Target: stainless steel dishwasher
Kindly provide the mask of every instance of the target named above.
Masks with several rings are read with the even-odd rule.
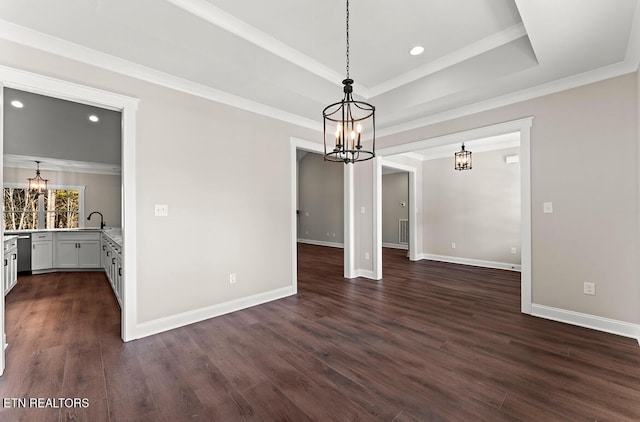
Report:
[[[31,273],[31,234],[19,234],[18,237],[18,263],[17,269],[18,273]]]

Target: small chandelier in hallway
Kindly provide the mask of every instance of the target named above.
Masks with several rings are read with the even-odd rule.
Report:
[[[28,178],[29,184],[29,190],[36,192],[39,194],[46,193],[48,185],[47,187],[48,180],[41,177],[39,167],[40,161],[36,161],[37,167],[36,174],[34,178]]]
[[[472,152],[465,150],[464,142],[462,143],[461,150],[455,153],[455,170],[468,170],[472,169]]]
[[[341,101],[328,106],[323,110],[324,156],[325,161],[352,163],[369,160],[375,157],[375,107],[365,102],[354,100],[352,94],[354,81],[350,79],[349,68],[349,0],[346,0],[346,79],[342,80],[344,96]],[[362,133],[371,135],[372,143],[371,151],[365,150],[361,142]]]

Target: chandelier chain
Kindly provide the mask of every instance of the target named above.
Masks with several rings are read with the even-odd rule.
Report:
[[[349,64],[350,66],[349,57],[349,52],[350,48],[349,39],[349,0],[347,0],[346,3],[346,76],[348,80],[349,78]]]

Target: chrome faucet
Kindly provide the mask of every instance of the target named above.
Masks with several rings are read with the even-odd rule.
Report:
[[[87,220],[90,220],[92,215],[95,214],[99,214],[101,219],[100,226],[101,229],[104,229],[105,225],[106,225],[104,221],[103,215],[101,212],[93,211],[95,212],[91,212],[87,218]]]

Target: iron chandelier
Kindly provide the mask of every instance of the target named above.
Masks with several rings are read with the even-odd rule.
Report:
[[[472,169],[472,152],[465,150],[464,142],[462,143],[461,150],[455,153],[455,167],[453,167],[457,170],[468,170]]]
[[[36,174],[34,178],[28,178],[29,184],[29,189],[40,194],[47,192],[47,186],[48,180],[41,177],[39,167],[40,161],[35,161],[37,166]]]
[[[371,104],[353,99],[353,87],[354,81],[350,78],[349,57],[350,48],[349,39],[349,0],[346,0],[346,79],[342,80],[344,96],[342,100],[326,107],[323,111],[324,157],[325,161],[352,163],[369,160],[375,157],[375,107]],[[363,134],[371,136],[371,150],[364,149],[361,138]]]

